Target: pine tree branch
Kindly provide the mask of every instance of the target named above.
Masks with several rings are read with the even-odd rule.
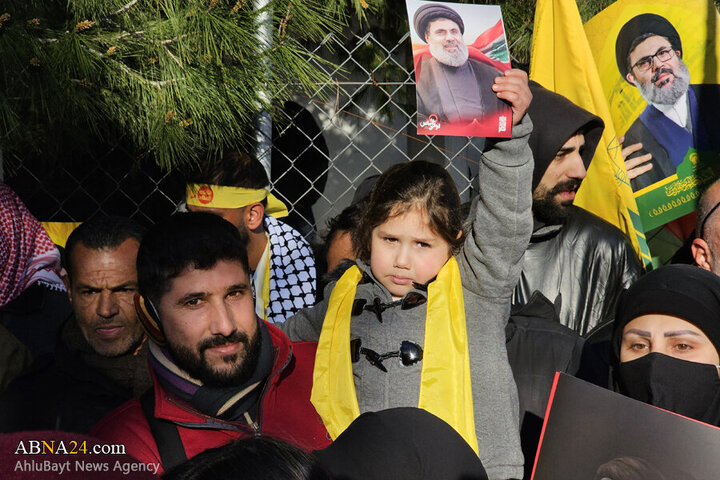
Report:
[[[185,69],[184,65],[181,62],[170,50],[165,43],[161,43],[162,46],[167,53],[174,62],[184,71]]]
[[[119,67],[122,71],[136,79],[142,83],[155,87],[159,90],[162,87],[177,82],[185,80],[185,77],[160,81],[155,81],[147,79],[140,74],[134,71],[126,65],[121,62],[110,59],[108,59]],[[96,56],[102,59],[107,59],[107,57],[102,53],[83,44],[82,47]]]
[[[0,76],[13,81],[0,83],[0,141],[9,153],[50,151],[67,138],[67,133],[108,140],[120,133],[126,134],[136,152],[143,152],[165,168],[202,159],[206,153],[249,140],[245,131],[251,131],[259,109],[273,112],[297,90],[313,94],[329,83],[330,64],[303,44],[314,45],[330,32],[338,34],[350,6],[371,12],[376,1],[352,0],[327,0],[323,2],[288,0],[270,0],[271,35],[275,38],[271,50],[257,54],[257,40],[253,34],[259,12],[243,0],[215,3],[210,0],[115,0],[109,4],[100,0],[9,0],[29,5],[27,17],[41,19],[40,28],[30,29],[19,23],[4,27],[0,51],[7,67]],[[98,26],[80,31],[67,26],[92,21]]]
[[[145,38],[141,36],[146,32],[144,30],[136,31],[137,32],[132,32],[125,30],[116,37],[117,40],[131,36],[141,38]]]
[[[174,42],[182,38],[186,38],[190,36],[190,34],[185,34],[165,40],[161,40],[159,43],[162,45],[166,45]]]
[[[125,34],[118,37],[118,39],[130,36],[138,38],[142,40],[162,47],[173,61],[183,70],[185,70],[185,68],[181,61],[171,51],[167,46],[168,41],[159,41],[148,38],[144,36],[145,31],[143,30],[132,32],[125,28],[121,25],[107,17],[102,19],[114,27],[125,31]],[[130,9],[132,2],[122,8],[128,7]]]
[[[113,16],[119,15],[119,14],[123,13],[131,8],[139,1],[137,0],[132,0],[130,2],[111,14]]]

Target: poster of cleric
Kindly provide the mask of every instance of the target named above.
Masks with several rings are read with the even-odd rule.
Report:
[[[697,201],[702,192],[720,173],[720,86],[718,40],[719,17],[712,2],[705,0],[674,1],[620,0],[603,11],[584,25],[596,62],[618,137],[624,137],[623,146],[639,145],[629,157],[626,166],[645,232],[673,221],[667,228],[686,230],[685,235],[689,235],[694,227]]]
[[[720,432],[718,428],[636,400],[565,374],[557,373],[549,402],[549,406],[531,480],[630,480],[717,480],[720,469]],[[582,431],[582,441],[578,440]]]
[[[491,5],[470,5],[412,0],[407,0],[415,73],[417,105],[417,134],[434,135],[499,137],[511,137],[512,113],[510,105],[497,98],[492,88],[495,78],[510,68],[509,55],[500,7]]]

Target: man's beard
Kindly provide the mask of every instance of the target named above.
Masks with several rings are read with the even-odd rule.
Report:
[[[240,225],[237,225],[236,227],[239,233],[242,243],[246,248],[249,246],[250,240],[250,235],[247,226],[243,223],[241,221]]]
[[[441,45],[437,43],[429,44],[429,49],[432,56],[439,62],[448,66],[457,67],[464,65],[467,61],[469,55],[467,47],[463,42],[448,41]],[[453,45],[457,47],[457,51],[454,55],[447,52],[444,47],[449,45]]]
[[[217,335],[203,340],[193,349],[180,345],[169,343],[168,348],[177,366],[184,370],[192,377],[201,381],[206,387],[223,388],[243,385],[250,379],[255,371],[259,359],[260,347],[260,336],[258,328],[251,339],[243,332],[235,330],[229,336]],[[244,358],[238,357],[242,352],[228,355],[221,357],[225,364],[232,365],[232,369],[219,371],[213,368],[208,362],[204,354],[208,348],[223,345],[229,343],[242,343],[244,347]]]
[[[574,201],[567,201],[559,202],[555,197],[558,193],[566,191],[577,191],[581,183],[581,180],[574,179],[570,179],[559,183],[549,190],[545,189],[537,189],[533,194],[533,202],[532,206],[533,214],[537,219],[545,224],[551,225],[564,223],[568,215],[570,207]]]
[[[689,87],[690,77],[689,71],[682,59],[678,59],[680,65],[677,72],[670,68],[662,67],[655,72],[650,82],[644,83],[638,82],[637,86],[642,96],[648,103],[666,105],[673,105],[686,93]],[[674,79],[669,89],[656,86],[655,82],[662,73],[673,73]]]

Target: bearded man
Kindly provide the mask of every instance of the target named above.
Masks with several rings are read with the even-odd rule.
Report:
[[[628,164],[628,168],[637,167],[635,176],[630,183],[635,191],[653,184],[675,173],[691,147],[701,151],[720,151],[720,137],[712,134],[720,127],[716,114],[720,105],[720,90],[717,85],[690,85],[690,73],[682,58],[682,44],[678,32],[668,20],[656,14],[641,14],[629,20],[621,29],[616,40],[616,59],[619,71],[625,80],[637,87],[641,95],[649,104],[625,133],[625,145],[642,142],[642,148],[627,159],[631,160],[649,153],[653,157],[644,165]]]
[[[539,292],[554,304],[559,322],[582,336],[587,336],[596,329],[613,321],[618,296],[643,272],[630,242],[618,228],[573,203],[602,135],[604,124],[600,118],[581,108],[562,96],[548,90],[534,82],[529,82],[533,98],[528,110],[534,125],[529,141],[535,162],[533,176],[532,209],[534,225],[530,243],[523,257],[521,276],[512,297],[513,306],[527,305],[532,299],[535,292]]]
[[[205,212],[192,212],[173,216],[155,225],[144,237],[137,256],[139,294],[135,298],[135,307],[150,337],[148,357],[153,379],[153,390],[118,407],[95,427],[93,435],[105,441],[125,445],[128,453],[145,464],[161,465],[160,470],[165,471],[207,449],[223,445],[239,438],[269,436],[288,441],[307,450],[322,448],[330,443],[326,430],[310,400],[316,343],[291,343],[285,334],[257,316],[252,295],[246,245],[236,227],[216,215]]]
[[[448,6],[437,4],[427,4],[420,7],[415,13],[413,19],[414,28],[428,45],[431,56],[423,59],[417,74],[418,125],[433,114],[441,124],[469,124],[508,106],[491,90],[495,77],[502,76],[502,72],[487,63],[469,57],[468,49],[463,40],[465,28],[463,20],[457,12]]]

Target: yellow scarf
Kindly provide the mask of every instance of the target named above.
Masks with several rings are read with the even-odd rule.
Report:
[[[447,422],[478,452],[475,428],[465,313],[459,269],[455,258],[451,257],[428,287],[428,299],[425,329],[424,352],[418,407],[427,410]],[[315,362],[311,400],[332,438],[337,438],[360,413],[354,384],[350,354],[350,334],[351,312],[357,285],[363,275],[357,266],[352,266],[341,278],[333,289],[319,340]]]
[[[201,184],[188,184],[186,192],[186,204],[194,206],[217,208],[238,208],[267,199],[265,211],[268,215],[278,218],[284,217],[288,215],[288,210],[284,203],[272,194],[267,189],[250,189],[246,188]]]
[[[254,274],[253,282],[256,294],[255,305],[256,314],[261,318],[267,321],[270,295],[270,276],[271,248],[270,241],[268,236],[265,250],[261,257],[261,259]],[[262,278],[259,274],[261,270],[263,273]],[[260,279],[262,282],[260,286]]]

